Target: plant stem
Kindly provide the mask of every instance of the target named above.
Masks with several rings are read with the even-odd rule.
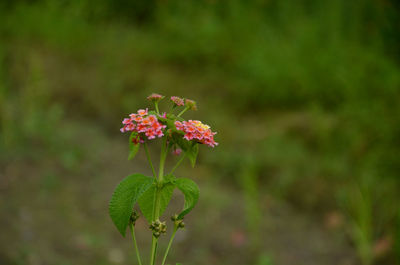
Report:
[[[155,179],[156,177],[156,175],[154,167],[151,160],[149,151],[147,145],[146,141],[144,144],[144,147],[148,161],[152,170],[152,172]]]
[[[158,102],[155,102],[155,105],[156,113],[159,114],[159,111]]]
[[[186,153],[184,153],[176,164],[172,169],[169,174],[171,175],[179,166],[183,161],[186,156]]]
[[[155,258],[157,250],[157,241],[158,239],[154,236],[152,236],[152,242],[151,257],[150,265],[154,265],[155,263]]]
[[[160,205],[160,201],[161,191],[164,174],[164,168],[165,162],[168,152],[168,148],[166,148],[167,143],[166,140],[166,136],[163,140],[161,149],[160,162],[159,171],[156,189],[155,194],[155,200],[153,206],[153,216],[152,221],[159,219]],[[154,265],[157,251],[158,242],[158,238],[157,238],[153,235],[152,239],[151,260],[150,265]]]
[[[173,104],[170,111],[169,110],[169,114],[172,114],[175,108],[176,108],[176,104]]]
[[[159,168],[158,181],[161,183],[163,181],[164,171],[164,167],[167,154],[166,145],[166,136],[163,140],[161,150],[160,163]]]
[[[162,264],[160,265],[164,265],[170,249],[174,238],[177,231],[177,226],[175,226],[169,242],[165,253],[163,259]]]
[[[140,259],[140,254],[137,244],[134,230],[134,226],[131,222],[130,226],[131,228],[132,237],[136,253],[138,261],[138,264],[141,265],[142,265],[141,258]]]
[[[189,107],[187,106],[176,116],[179,117],[189,109]]]

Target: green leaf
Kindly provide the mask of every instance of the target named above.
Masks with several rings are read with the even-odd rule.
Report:
[[[149,223],[153,220],[153,205],[155,201],[155,197],[156,185],[154,185],[146,191],[141,197],[139,200],[139,205],[142,212],[142,213]],[[175,189],[175,185],[169,182],[164,184],[160,191],[160,206],[159,217],[163,214],[167,207],[172,197],[173,191]]]
[[[195,165],[199,149],[198,145],[200,145],[196,142],[190,141],[188,141],[181,136],[183,135],[178,134],[174,134],[173,137],[174,142],[183,150],[190,161],[193,168]]]
[[[182,211],[178,216],[179,220],[180,219],[182,218],[192,210],[196,204],[198,200],[200,191],[196,183],[190,179],[186,178],[179,178],[175,180],[175,184],[178,189],[183,193],[185,198],[184,207]]]
[[[109,204],[109,213],[112,220],[119,231],[125,237],[127,227],[129,223],[130,218],[134,206],[137,201],[144,192],[150,188],[153,182],[153,178],[148,177],[141,174],[134,174],[127,177],[121,181],[114,191]]]
[[[196,160],[198,154],[199,148],[197,143],[193,143],[193,145],[187,152],[186,150],[186,155],[190,161],[193,168],[195,166]]]
[[[140,143],[135,144],[132,140],[137,137],[138,133],[136,132],[132,132],[129,139],[129,146],[130,152],[128,157],[128,161],[129,160],[133,159],[136,155],[139,149],[140,145]]]

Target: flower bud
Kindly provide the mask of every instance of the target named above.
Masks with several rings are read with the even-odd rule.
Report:
[[[194,100],[186,99],[185,100],[185,105],[189,108],[187,109],[193,110],[197,110],[197,105],[195,101]]]
[[[146,98],[151,101],[156,103],[157,102],[158,102],[164,98],[165,97],[159,94],[153,93],[151,95]]]
[[[161,234],[165,234],[166,232],[167,227],[165,222],[161,222],[158,220],[152,222],[149,228],[153,231],[153,235],[158,238]]]
[[[134,226],[136,221],[139,217],[139,214],[134,210],[131,215],[130,218],[130,224],[131,222]]]
[[[176,213],[175,215],[171,216],[171,220],[174,221],[176,221],[178,219],[178,215]]]
[[[178,156],[181,154],[182,150],[183,149],[177,148],[175,148],[172,152],[173,155]]]
[[[176,106],[184,106],[184,99],[181,98],[176,96],[172,96],[170,99],[174,104]]]
[[[185,222],[184,224],[183,219],[178,219],[178,215],[175,215],[171,217],[171,219],[174,223],[174,225],[177,229],[182,228],[186,227],[185,226]]]

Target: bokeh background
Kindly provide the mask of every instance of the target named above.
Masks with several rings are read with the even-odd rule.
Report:
[[[138,109],[150,106],[145,97],[153,92],[196,99],[199,108],[198,112],[186,113],[185,117],[203,120],[219,133],[216,138],[220,145],[214,149],[202,147],[195,170],[186,163],[175,174],[193,178],[201,188],[200,203],[186,219],[187,229],[179,232],[169,260],[170,264],[273,265],[349,265],[400,264],[400,40],[400,4],[394,0],[337,0],[333,1],[291,0],[109,0],[55,1],[1,0],[0,5],[0,265],[137,264],[130,238],[121,238],[108,216],[108,201],[116,184],[125,176],[134,172],[150,173],[143,152],[133,161],[128,161],[128,136],[119,132],[121,118]],[[138,236],[144,259],[148,258],[149,233],[142,218],[138,225]],[[177,194],[165,217],[181,208],[182,198]],[[160,144],[155,142],[151,150],[155,158]],[[166,247],[166,236],[160,244],[161,250]]]

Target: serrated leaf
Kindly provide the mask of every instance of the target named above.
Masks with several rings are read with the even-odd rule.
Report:
[[[134,139],[132,138],[136,138],[138,133],[136,132],[132,132],[129,138],[129,146],[130,152],[128,157],[128,161],[129,160],[133,159],[136,155],[139,149],[140,145],[140,143],[139,142],[135,144],[132,140]]]
[[[178,216],[179,220],[180,219],[182,218],[192,210],[196,204],[198,200],[200,191],[196,183],[190,179],[186,178],[179,178],[174,181],[177,188],[183,193],[185,201],[184,203],[184,207],[182,211]]]
[[[156,185],[154,185],[146,191],[140,198],[139,200],[139,204],[141,211],[143,215],[149,223],[153,220],[153,205],[155,201],[155,197]],[[168,183],[164,184],[160,191],[160,206],[159,217],[163,214],[167,207],[172,197],[173,191],[175,189],[175,185],[171,183]]]
[[[129,223],[130,218],[134,206],[137,201],[144,192],[150,188],[153,182],[153,178],[148,177],[141,174],[133,174],[123,179],[118,185],[114,191],[109,204],[109,213],[112,220],[119,231],[125,237],[127,227]]]

